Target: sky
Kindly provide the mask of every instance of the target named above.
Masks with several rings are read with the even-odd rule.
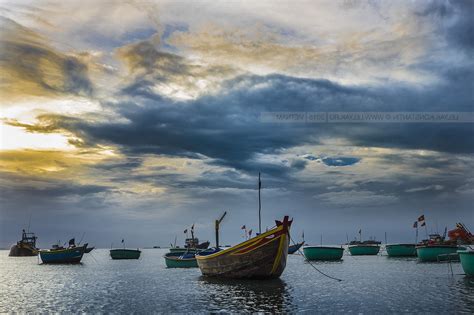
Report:
[[[339,244],[355,237],[360,228],[364,239],[375,237],[383,242],[386,233],[389,242],[414,242],[413,223],[420,214],[425,214],[428,230],[420,230],[420,236],[463,222],[474,231],[474,124],[454,122],[390,122],[319,123],[264,121],[261,113],[394,112],[474,112],[473,84],[474,12],[473,1],[232,1],[20,1],[0,0],[0,247],[7,247],[16,242],[30,222],[30,230],[38,234],[40,248],[75,237],[102,248],[125,239],[128,246],[167,246],[177,237],[179,245],[184,242],[184,230],[194,224],[199,239],[214,241],[214,220],[228,212],[221,226],[221,243],[235,244],[243,240],[242,226],[258,230],[258,172],[262,174],[262,227],[269,228],[286,214],[294,218],[291,237],[298,242],[303,231],[308,244],[316,243]]]

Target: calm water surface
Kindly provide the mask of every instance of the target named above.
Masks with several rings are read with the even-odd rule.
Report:
[[[38,257],[8,257],[8,251],[0,251],[0,312],[52,312],[137,312],[141,313],[162,312],[166,313],[217,312],[284,312],[325,313],[329,312],[358,313],[418,312],[429,313],[474,313],[474,279],[463,276],[460,263],[453,263],[453,277],[447,264],[419,263],[413,259],[395,259],[382,256],[355,257],[345,256],[342,262],[314,264],[321,270],[331,275],[341,278],[342,282],[333,281],[319,274],[299,256],[289,256],[287,267],[281,279],[268,281],[225,281],[201,277],[199,269],[166,269],[163,257],[165,249],[144,249],[139,261],[113,261],[109,259],[108,250],[98,250],[86,254],[81,265],[38,265]]]

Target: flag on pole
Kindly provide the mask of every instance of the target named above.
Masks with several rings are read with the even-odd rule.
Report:
[[[424,220],[421,224],[422,228],[424,226],[426,226],[426,222]]]
[[[417,228],[418,226],[418,221],[415,221],[413,225],[413,228]]]
[[[422,215],[418,217],[418,222],[421,222],[425,220],[425,219],[424,215]]]
[[[304,239],[304,231],[302,231],[302,239]]]
[[[194,229],[194,223],[191,228],[192,232]]]
[[[189,231],[186,229],[185,228],[184,233],[187,233]]]
[[[361,228],[358,233],[359,234],[361,234]]]
[[[122,238],[121,243],[124,243],[124,239],[123,240]]]
[[[246,230],[246,226],[244,225],[240,228],[244,230],[245,228]]]
[[[252,229],[251,228],[248,232],[249,237],[251,237],[252,233]]]

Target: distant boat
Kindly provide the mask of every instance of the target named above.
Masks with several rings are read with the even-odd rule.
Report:
[[[189,250],[195,251],[204,250],[208,248],[211,242],[207,241],[202,243],[199,243],[199,239],[197,238],[191,237],[193,238],[186,238],[184,247],[174,246],[170,248],[170,252],[185,252]],[[191,229],[192,233],[194,232]]]
[[[299,250],[304,243],[304,241],[290,246],[289,246],[288,250],[288,254],[293,254]]]
[[[464,250],[464,247],[460,247],[456,245],[438,244],[434,244],[430,245],[420,245],[416,247],[417,254],[419,261],[426,262],[432,262],[448,260],[454,259],[452,258],[457,255],[457,250]]]
[[[208,241],[202,243],[199,243],[199,239],[197,238],[192,238],[190,239],[186,239],[185,242],[185,248],[189,248],[189,249],[193,248],[198,249],[207,249],[211,243]]]
[[[22,231],[22,239],[10,248],[9,256],[13,257],[30,256],[34,256],[38,255],[38,250],[36,247],[36,242],[37,238],[34,233],[25,232],[24,228]]]
[[[452,260],[456,256],[458,250],[464,250],[467,248],[459,246],[452,241],[446,241],[444,236],[437,234],[430,234],[428,239],[423,241],[419,244],[416,247],[417,254],[419,261],[426,262],[433,262],[447,260]]]
[[[369,240],[367,241],[353,241],[349,243],[348,249],[351,254],[351,255],[355,256],[366,255],[376,255],[378,254],[380,250],[380,244],[382,243],[374,240]]]
[[[340,247],[318,246],[304,246],[303,249],[304,255],[307,260],[330,261],[341,260],[344,252],[344,248]]]
[[[89,253],[96,247],[87,247],[85,251],[85,253]]]
[[[110,251],[110,255],[113,260],[133,259],[139,259],[141,252],[139,249],[127,249],[123,248],[125,249],[111,249]]]
[[[389,245],[385,245],[385,248],[389,257],[412,257],[417,255],[416,252],[416,244],[387,244]]]
[[[55,244],[52,249],[46,250],[39,250],[39,254],[42,262],[45,264],[65,264],[80,263],[81,260],[84,254],[88,244],[84,244],[83,246],[78,246],[78,247],[74,245],[67,248],[62,247]]]
[[[196,260],[195,254],[187,252],[188,253],[168,253],[164,255],[166,266],[169,268],[189,268],[198,267]]]
[[[474,276],[474,250],[470,249],[471,250],[462,250],[456,251],[459,255],[462,267],[466,275],[470,276]]]
[[[196,256],[198,265],[201,271],[204,276],[210,276],[228,278],[254,278],[258,279],[271,278],[277,278],[281,275],[285,268],[289,244],[289,230],[292,222],[286,215],[282,222],[276,220],[276,227],[266,232],[230,248],[224,250],[219,248],[198,253]]]

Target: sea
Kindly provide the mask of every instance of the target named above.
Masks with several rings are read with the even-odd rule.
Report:
[[[460,263],[421,263],[413,258],[390,258],[386,256],[344,256],[342,261],[309,263],[300,255],[289,255],[285,271],[278,280],[226,280],[203,277],[198,268],[186,269],[167,269],[163,257],[167,249],[143,249],[140,260],[110,260],[108,249],[96,249],[84,256],[82,263],[77,265],[44,265],[39,263],[38,257],[8,257],[8,251],[0,250],[0,312],[123,313],[259,313],[355,313],[359,314],[416,313],[444,314],[449,313],[474,313],[474,279],[464,275]],[[321,273],[343,280],[337,281],[326,276]]]

